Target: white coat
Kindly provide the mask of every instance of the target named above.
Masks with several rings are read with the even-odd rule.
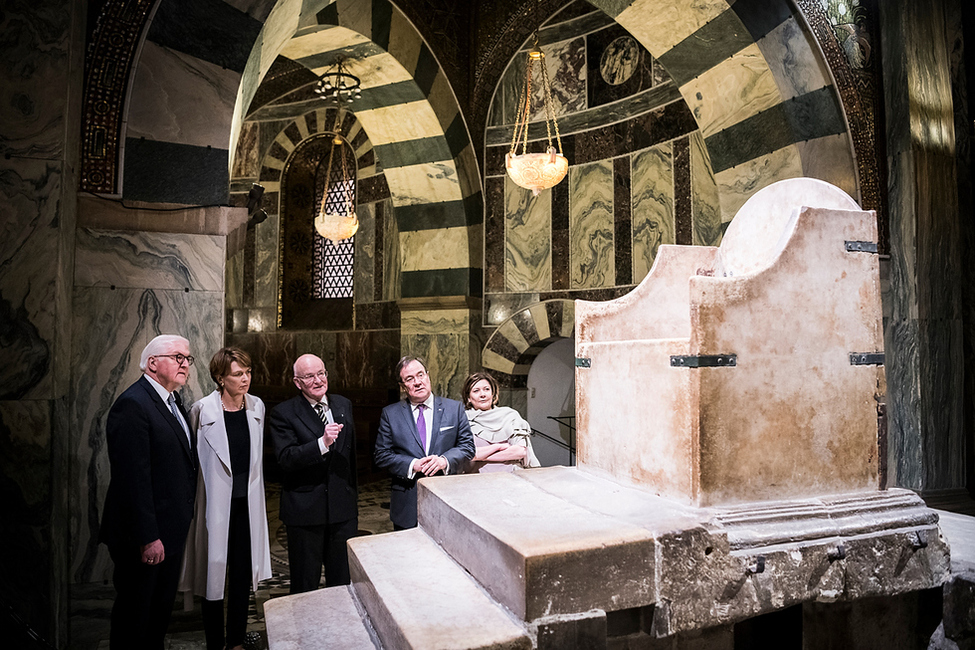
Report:
[[[190,425],[196,431],[200,473],[197,488],[194,519],[191,525],[184,554],[180,590],[194,593],[209,600],[223,600],[226,576],[229,520],[233,481],[228,440],[220,393],[215,391],[194,404],[190,412]],[[259,398],[245,394],[247,419],[250,436],[250,462],[247,495],[250,526],[252,585],[256,592],[258,582],[271,577],[268,531],[263,474],[263,428],[266,408]]]

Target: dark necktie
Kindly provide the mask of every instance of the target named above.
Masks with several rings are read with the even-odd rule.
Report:
[[[425,454],[426,448],[426,426],[424,414],[425,404],[421,404],[417,406],[418,412],[416,424],[421,444]]]
[[[324,406],[320,403],[315,404],[314,408],[322,422],[327,424],[326,412]]]
[[[180,415],[177,408],[174,394],[171,393],[167,401],[174,417],[179,424],[187,438],[188,442],[192,445],[189,434],[189,432]]]

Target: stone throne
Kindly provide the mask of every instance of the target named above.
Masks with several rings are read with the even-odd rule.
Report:
[[[758,192],[742,207],[729,226],[720,247],[661,246],[652,269],[638,288],[620,299],[601,303],[577,301],[576,311],[578,467],[691,505],[706,506],[878,489],[878,415],[885,395],[876,220],[874,212],[863,212],[845,192],[820,180],[801,178],[778,182]]]
[[[947,581],[950,557],[935,514],[910,490],[881,489],[877,421],[884,390],[875,218],[838,189],[820,181],[798,179],[771,185],[744,204],[718,248],[664,246],[640,287],[614,302],[576,304],[576,390],[579,466],[422,479],[418,488],[419,529],[351,539],[349,545],[353,584],[269,601],[265,607],[271,650],[322,648],[650,649],[699,647],[733,650],[737,624],[796,605],[814,625],[800,624],[803,648],[841,647],[829,635],[865,623],[832,603],[851,607],[867,597],[874,612],[879,599],[908,598]],[[893,638],[911,638],[910,615],[871,620]]]

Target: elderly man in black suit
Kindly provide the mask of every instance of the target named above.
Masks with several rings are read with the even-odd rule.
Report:
[[[109,412],[107,423],[107,441],[111,475],[100,532],[100,540],[107,545],[114,564],[113,579],[116,597],[111,616],[110,647],[114,650],[148,649],[161,650],[173,607],[187,532],[193,515],[197,476],[195,445],[177,389],[185,385],[193,360],[187,339],[164,334],[150,341],[139,358],[143,376],[120,395]]]
[[[276,407],[270,413],[270,430],[277,460],[283,472],[280,517],[287,529],[292,594],[315,590],[319,585],[324,564],[326,586],[350,584],[350,577],[346,542],[356,534],[358,524],[355,431],[351,402],[342,396],[328,393],[328,375],[322,360],[314,354],[304,354],[294,363],[294,383],[301,393]]]
[[[381,415],[374,457],[377,466],[387,468],[392,474],[390,517],[396,530],[417,527],[417,481],[424,476],[460,473],[475,454],[475,446],[469,422],[463,405],[457,401],[433,395],[430,378],[423,360],[417,357],[405,356],[397,363],[396,373],[407,394],[407,399],[385,407]]]

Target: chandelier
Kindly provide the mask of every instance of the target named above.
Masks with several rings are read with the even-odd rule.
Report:
[[[569,163],[563,154],[558,124],[555,118],[551,87],[544,60],[545,56],[538,44],[537,30],[535,36],[535,47],[527,53],[525,81],[518,104],[518,111],[510,150],[505,157],[505,165],[508,175],[515,184],[531,191],[536,197],[543,190],[557,185],[566,175]],[[532,82],[533,68],[537,63],[541,74],[547,138],[547,148],[545,153],[528,153],[528,125],[532,115],[533,93]],[[558,151],[553,145],[552,133],[554,129]],[[521,153],[516,152],[520,143]]]
[[[334,70],[328,70],[319,77],[314,91],[324,100],[336,103],[351,103],[355,100],[361,98],[361,83],[359,78],[348,72],[343,59],[339,59]]]
[[[332,142],[321,200],[314,222],[315,228],[319,235],[335,243],[352,237],[356,232],[359,225],[355,211],[353,181],[349,178],[344,147],[348,144],[341,135],[334,135]],[[341,182],[332,183],[332,172],[337,148],[340,159],[341,169]],[[333,192],[334,185],[337,185],[337,190]]]

